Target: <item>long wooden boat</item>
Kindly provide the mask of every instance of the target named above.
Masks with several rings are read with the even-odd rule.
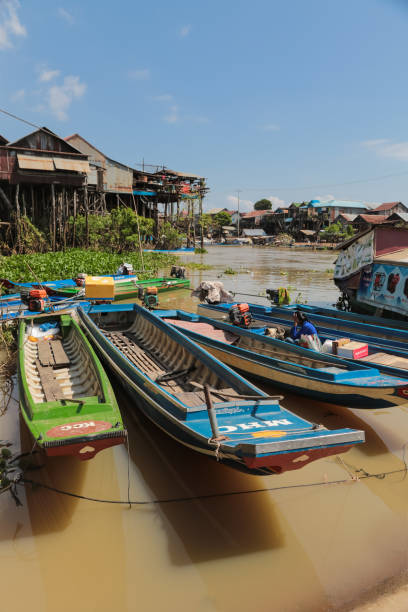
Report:
[[[37,288],[48,288],[50,291],[49,296],[54,288],[56,290],[63,288],[70,287],[74,288],[78,286],[73,278],[50,281],[39,282],[31,282],[23,283],[11,281],[4,278],[0,278],[0,287],[9,292],[17,293],[21,293],[21,290]],[[115,285],[122,282],[127,282],[138,279],[136,275],[124,275],[116,274],[110,275],[106,274],[105,276],[110,277],[114,279]]]
[[[191,280],[184,278],[160,277],[144,280],[139,280],[135,278],[134,280],[122,280],[119,282],[115,282],[115,286],[114,301],[118,301],[137,297],[139,292],[139,288],[156,287],[160,293],[172,290],[184,288],[189,289]],[[45,287],[49,295],[53,295],[61,297],[74,298],[83,293],[83,288],[75,286],[70,286],[55,288],[51,288],[47,283]]]
[[[194,254],[195,252],[195,247],[180,247],[182,248],[172,249],[143,249],[143,252],[157,254],[181,254],[179,255],[188,254]]]
[[[137,305],[106,305],[79,307],[78,314],[84,329],[134,401],[134,409],[139,409],[166,433],[191,449],[222,461],[235,468],[256,474],[271,474],[299,468],[315,459],[345,451],[353,444],[363,441],[363,432],[347,429],[329,431],[309,422],[280,406],[277,398],[272,398],[223,364],[157,316]]]
[[[125,442],[126,433],[112,387],[106,374],[92,347],[72,315],[55,315],[44,319],[28,322],[21,320],[19,328],[18,353],[18,379],[21,414],[37,446],[50,456],[63,455],[74,455],[82,460],[89,459],[101,450]],[[45,323],[55,326],[50,332],[51,339],[41,333],[41,326]]]
[[[332,355],[319,353],[299,346],[266,336],[267,327],[251,330],[238,327],[195,314],[177,310],[154,310],[155,314],[163,318],[208,351],[218,359],[242,373],[270,383],[280,388],[317,399],[343,405],[369,409],[382,408],[406,403],[408,396],[408,370],[405,379],[382,374],[376,369],[352,360],[344,360]]]
[[[28,309],[27,306],[23,305],[21,301],[16,304],[0,304],[0,322],[8,323],[20,319],[31,318],[36,319],[40,319],[55,313],[69,313],[71,310],[76,308],[82,302],[70,300],[62,299],[55,301],[54,302],[51,297],[46,303],[44,310],[40,312],[35,312]]]
[[[384,349],[397,349],[403,351],[408,351],[408,330],[399,329],[392,327],[382,327],[371,324],[366,324],[353,321],[346,321],[328,316],[317,314],[311,317],[319,333],[319,337],[324,336],[331,339],[346,336],[351,339],[362,342],[369,342],[374,346]],[[285,307],[269,307],[250,303],[249,308],[254,321],[265,323],[270,322],[285,325],[293,321],[293,310]],[[198,314],[221,320],[227,320],[231,304],[226,303],[214,304],[200,303],[197,307]]]
[[[373,325],[390,328],[402,329],[408,331],[408,321],[375,316],[376,315],[360,314],[353,312],[341,310],[334,308],[330,308],[312,304],[291,304],[291,305],[281,307],[288,311],[300,310],[311,316],[322,315],[341,320]]]

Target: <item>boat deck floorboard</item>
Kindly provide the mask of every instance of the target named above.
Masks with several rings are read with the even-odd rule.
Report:
[[[146,375],[159,384],[161,388],[171,394],[188,407],[192,408],[205,405],[205,395],[203,391],[199,390],[191,390],[193,380],[199,368],[195,364],[186,370],[184,375],[178,376],[177,372],[183,370],[183,364],[169,366],[159,350],[157,354],[152,350],[145,347],[143,342],[136,334],[131,331],[114,331],[102,329],[105,336],[139,369]],[[215,396],[215,402],[222,402],[226,400],[222,395],[222,391],[231,395],[237,395],[235,390],[231,388],[219,390],[211,389],[212,396]],[[171,375],[171,373],[176,374],[174,378],[161,381],[156,379],[164,375]]]

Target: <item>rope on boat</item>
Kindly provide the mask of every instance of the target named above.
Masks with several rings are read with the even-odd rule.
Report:
[[[406,474],[408,470],[406,463],[404,468],[381,473],[370,474],[363,469],[355,469],[356,475],[348,479],[343,479],[328,481],[321,481],[274,487],[269,487],[219,493],[212,493],[194,496],[190,496],[149,500],[113,500],[91,497],[70,492],[22,477],[16,479],[13,484],[16,485],[31,484],[33,488],[37,487],[44,488],[59,494],[83,500],[110,504],[136,506],[186,502],[251,494],[293,489],[308,488],[319,486],[346,484],[356,483],[364,479],[376,478],[381,480],[390,475],[400,473]],[[358,476],[358,472],[363,473]]]

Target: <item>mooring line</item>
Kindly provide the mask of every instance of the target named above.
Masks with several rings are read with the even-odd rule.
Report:
[[[348,484],[371,478],[384,479],[386,476],[399,473],[407,473],[407,468],[373,474],[371,474],[363,470],[356,470],[356,472],[363,472],[362,475],[356,475],[348,479],[344,479],[329,481],[321,481],[310,483],[305,483],[275,487],[271,487],[219,493],[213,493],[201,495],[172,498],[167,498],[152,500],[112,500],[85,496],[64,490],[22,477],[16,480],[14,484],[19,485],[26,484],[30,484],[34,487],[40,487],[67,496],[94,502],[122,505],[151,505],[196,501],[215,498],[230,497],[240,495],[269,492],[284,490],[315,487],[313,486]]]

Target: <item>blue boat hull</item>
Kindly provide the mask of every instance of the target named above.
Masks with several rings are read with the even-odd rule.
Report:
[[[107,305],[78,310],[79,317],[85,331],[95,344],[104,360],[109,366],[133,401],[135,409],[140,410],[163,431],[192,450],[197,451],[237,469],[254,474],[270,474],[298,468],[318,458],[345,451],[353,444],[362,441],[361,433],[345,429],[334,432],[317,430],[310,423],[279,406],[276,401],[271,403],[264,393],[234,373],[168,325],[160,329],[169,329],[170,338],[175,338],[195,356],[202,359],[206,365],[213,363],[214,373],[222,374],[231,386],[240,384],[260,400],[256,403],[249,401],[223,401],[216,410],[220,433],[228,435],[217,444],[211,443],[212,432],[206,409],[198,408],[190,409],[184,414],[180,411],[172,396],[160,389],[154,381],[137,368],[132,363],[106,336],[86,313],[124,313],[126,309]],[[153,325],[164,324],[156,316],[146,313],[150,323],[156,321]],[[127,305],[127,310],[132,312],[132,305]],[[254,442],[259,436],[262,442]]]
[[[371,409],[388,407],[406,403],[408,395],[408,371],[406,378],[381,375],[378,370],[367,365],[316,352],[248,330],[241,329],[209,318],[181,311],[157,310],[156,314],[175,324],[185,334],[192,340],[207,350],[219,360],[246,376],[272,384],[279,388],[319,400],[353,407]],[[199,332],[199,327],[194,328],[198,322],[236,336],[241,344],[239,346],[211,337],[211,330]]]

